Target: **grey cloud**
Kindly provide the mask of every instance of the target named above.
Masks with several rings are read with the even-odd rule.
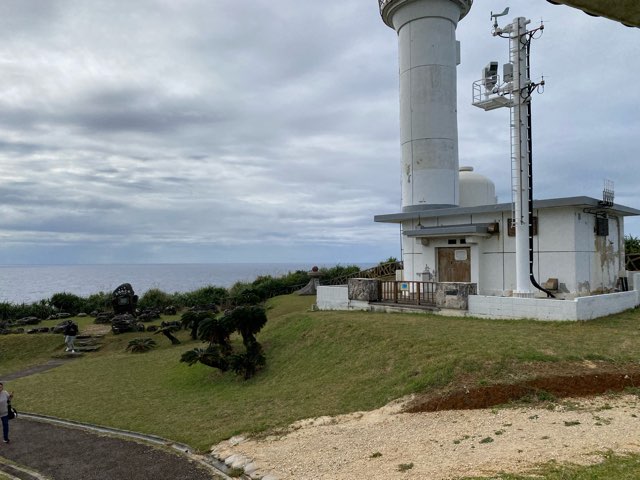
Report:
[[[53,25],[29,29],[0,45],[0,62],[11,74],[0,79],[0,123],[5,133],[0,143],[0,169],[11,174],[0,190],[12,218],[1,226],[5,243],[0,248],[0,262],[9,263],[25,258],[42,259],[47,248],[68,261],[210,261],[263,258],[293,260],[309,251],[337,259],[345,255],[398,256],[398,227],[373,223],[372,216],[400,209],[397,53],[396,33],[381,23],[375,2],[352,0],[337,2],[254,1],[249,4],[234,0],[175,2],[138,1],[72,2],[61,0],[35,20],[56,18]],[[630,35],[580,16],[575,22],[571,10],[549,8],[545,2],[517,1],[512,10],[529,18],[549,17],[548,29],[533,51],[536,72],[548,79],[547,92],[534,100],[534,149],[538,196],[563,196],[566,191],[598,196],[603,174],[622,178],[615,188],[634,207],[633,189],[620,165],[602,161],[603,153],[626,162],[635,157],[630,139],[638,129],[635,113],[640,93],[608,88],[603,95],[593,95],[598,87],[614,85],[620,74],[616,52],[600,60],[606,73],[589,64],[600,32],[622,46]],[[506,59],[507,42],[490,36],[490,25],[482,5],[476,5],[458,27],[464,60],[458,71],[460,159],[493,179],[504,202],[509,191],[508,115],[470,107],[470,86],[489,59]],[[38,15],[15,1],[2,4],[15,27]],[[627,76],[637,76],[637,66],[629,65]],[[577,35],[563,35],[572,26]]]

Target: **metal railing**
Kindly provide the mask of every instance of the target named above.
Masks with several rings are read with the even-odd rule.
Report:
[[[326,280],[321,278],[320,283],[323,285],[341,285],[346,284],[349,278],[376,278],[395,277],[395,271],[403,269],[403,263],[400,261],[396,262],[392,262],[383,264],[364,270],[340,277],[336,277]]]
[[[435,305],[435,300],[436,282],[402,281],[382,281],[379,285],[380,290],[379,295],[380,301],[390,303],[402,304],[431,306]]]
[[[465,16],[473,4],[473,0],[451,0],[459,5],[462,11],[461,17]],[[381,16],[385,7],[390,3],[391,3],[397,0],[378,0]]]
[[[628,253],[625,257],[625,267],[627,271],[640,271],[640,254],[636,253]]]
[[[378,0],[380,12],[382,13],[383,10],[386,5],[392,1],[395,1],[393,0]]]

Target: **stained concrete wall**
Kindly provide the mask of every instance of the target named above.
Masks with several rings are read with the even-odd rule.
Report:
[[[595,216],[584,212],[582,208],[568,207],[557,207],[535,210],[534,215],[538,216],[538,235],[534,236],[534,275],[540,284],[551,278],[557,278],[560,286],[560,294],[568,298],[613,291],[618,277],[624,275],[623,241],[624,235],[622,219],[614,216],[609,217],[609,236],[594,236]],[[500,211],[493,213],[436,217],[420,220],[422,226],[428,227],[499,222],[500,233],[489,237],[471,236],[466,237],[454,236],[424,240],[419,238],[403,237],[403,257],[405,264],[404,278],[408,280],[427,281],[423,274],[428,269],[434,276],[432,280],[437,281],[437,248],[443,247],[466,246],[471,248],[471,282],[478,284],[478,293],[482,295],[510,296],[515,287],[515,238],[507,235],[507,221],[511,213]],[[403,224],[404,230],[416,230],[417,220]],[[455,240],[457,244],[449,244],[448,240]],[[459,243],[463,237],[466,244]]]
[[[581,297],[570,300],[485,296],[470,296],[468,315],[475,317],[497,319],[530,319],[564,321],[589,320],[616,313],[635,307],[639,304],[639,291],[631,291],[609,294]]]
[[[341,285],[339,286],[318,286],[317,291],[316,308],[320,310],[369,310],[371,309],[368,301],[356,300],[349,300],[349,289],[347,285]]]

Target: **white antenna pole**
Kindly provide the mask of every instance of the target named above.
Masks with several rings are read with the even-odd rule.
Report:
[[[521,16],[513,20],[510,31],[510,51],[513,64],[513,75],[514,73],[512,96],[514,144],[515,170],[513,177],[516,183],[512,186],[514,191],[514,220],[516,235],[515,239],[516,247],[516,287],[515,296],[524,297],[529,297],[533,296],[529,274],[529,217],[527,208],[528,202],[529,178],[529,160],[528,117],[529,113],[527,105],[530,100],[528,89],[530,81],[527,77],[526,36],[526,25],[531,22]]]
[[[535,85],[528,76],[529,68],[528,50],[533,33],[542,30],[543,26],[527,32],[529,20],[519,16],[504,28],[497,27],[497,18],[509,13],[507,9],[499,14],[490,14],[494,20],[492,35],[509,38],[510,60],[504,67],[502,83],[497,75],[497,62],[492,62],[484,69],[482,79],[473,83],[473,105],[486,110],[491,110],[502,107],[508,107],[511,111],[511,163],[512,199],[513,203],[512,220],[515,231],[515,248],[516,288],[512,295],[520,297],[534,297],[532,286],[539,289],[551,296],[551,294],[538,285],[533,274],[533,245],[529,234],[533,212],[529,211],[529,196],[531,192],[531,174],[530,104],[532,91],[539,86],[544,85],[544,80]]]

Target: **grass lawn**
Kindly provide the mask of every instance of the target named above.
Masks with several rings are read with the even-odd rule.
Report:
[[[542,478],[546,480],[635,480],[640,478],[640,455],[626,455],[622,456],[616,455],[606,454],[602,463],[590,466],[562,465],[551,463],[543,466],[528,474],[518,475],[505,474],[488,477],[466,477],[460,480],[538,480]]]
[[[569,362],[585,360],[602,360],[616,364],[635,363],[640,350],[639,311],[631,311],[591,322],[568,322],[504,321],[444,317],[425,314],[394,314],[359,312],[312,312],[313,297],[283,296],[270,301],[269,321],[258,337],[266,352],[267,368],[247,382],[231,373],[224,374],[203,365],[189,366],[179,362],[181,353],[203,344],[189,340],[186,330],[179,333],[182,345],[172,346],[163,336],[146,333],[107,335],[103,349],[55,369],[6,383],[7,389],[15,391],[14,403],[17,409],[160,435],[204,450],[221,440],[242,432],[256,432],[287,425],[297,419],[373,409],[403,395],[445,386],[461,374],[480,383],[505,380],[524,373],[529,362]],[[0,374],[16,371],[32,364],[42,363],[63,350],[62,335],[0,335]],[[124,352],[129,339],[152,336],[160,347],[143,355]]]

